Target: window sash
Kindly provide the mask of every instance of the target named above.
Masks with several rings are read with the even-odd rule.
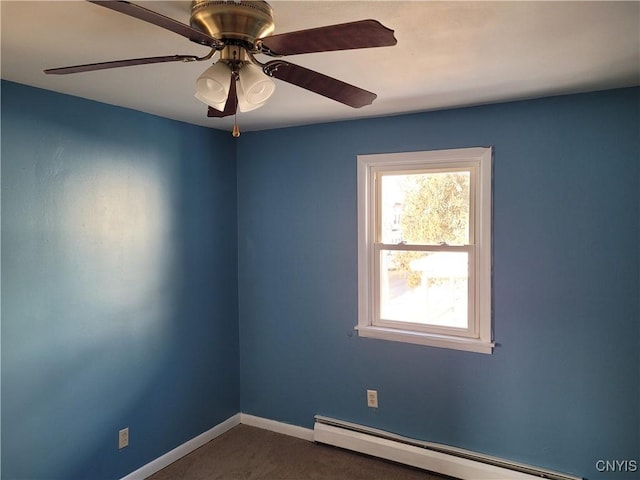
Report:
[[[417,331],[428,333],[474,338],[479,338],[479,318],[476,314],[477,310],[477,305],[476,301],[478,297],[476,277],[476,249],[475,245],[455,246],[441,246],[393,244],[376,243],[372,249],[373,281],[373,310],[370,325],[379,327],[394,328]],[[381,314],[381,278],[382,274],[380,260],[382,251],[413,251],[430,253],[445,252],[463,252],[468,254],[467,300],[467,328],[441,326],[432,324],[422,324],[414,322],[384,319]]]
[[[434,164],[433,166],[417,168],[407,165],[379,166],[371,168],[370,172],[371,176],[370,182],[374,187],[371,193],[372,196],[370,200],[373,204],[375,215],[372,224],[372,238],[377,242],[382,241],[382,177],[388,175],[399,175],[430,174],[464,172],[468,172],[470,177],[468,233],[469,237],[468,244],[476,244],[476,204],[478,173],[478,165],[474,163],[459,162],[456,166],[441,164]]]

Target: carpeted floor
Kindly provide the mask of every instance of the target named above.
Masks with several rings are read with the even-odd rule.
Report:
[[[150,477],[146,480],[442,480],[446,478],[420,470],[339,449],[244,425],[239,425]]]

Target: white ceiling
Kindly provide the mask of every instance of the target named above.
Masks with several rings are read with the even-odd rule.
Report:
[[[354,109],[277,80],[277,91],[263,108],[237,116],[241,129],[246,131],[357,118],[381,116],[636,85],[640,85],[640,2],[520,1],[487,2],[441,1],[275,1],[270,2],[275,11],[276,33],[285,32],[369,18],[375,18],[394,31],[399,44],[393,47],[289,56],[288,60],[379,94],[372,106]],[[122,59],[176,54],[205,55],[209,50],[163,29],[84,1],[1,1],[1,71],[3,79],[122,106],[198,125],[230,130],[234,119],[207,119],[205,106],[193,97],[195,80],[210,63],[204,62],[155,64],[60,76],[45,75],[42,71],[47,68]],[[190,1],[139,1],[140,5],[188,24]]]

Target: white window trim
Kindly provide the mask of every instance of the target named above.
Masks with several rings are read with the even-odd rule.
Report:
[[[492,307],[491,303],[492,257],[492,147],[474,147],[468,148],[431,151],[365,155],[358,155],[357,160],[358,229],[358,323],[356,327],[359,336],[481,353],[491,354],[495,345],[492,338]],[[432,167],[451,168],[453,162],[459,165],[465,162],[476,165],[477,179],[475,197],[470,200],[475,203],[475,244],[477,248],[475,258],[476,291],[477,337],[468,337],[373,325],[373,303],[378,294],[375,290],[374,269],[374,237],[372,216],[375,212],[375,172],[387,170],[392,171],[413,166],[428,164]]]

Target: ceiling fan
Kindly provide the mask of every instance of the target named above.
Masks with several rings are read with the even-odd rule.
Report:
[[[187,38],[192,42],[210,47],[211,51],[205,56],[177,55],[120,60],[49,69],[45,70],[45,74],[67,74],[154,63],[207,61],[219,52],[219,59],[196,80],[196,97],[208,105],[207,116],[220,118],[262,107],[273,92],[275,88],[272,77],[332,99],[354,108],[359,108],[370,104],[377,98],[376,94],[309,69],[291,63],[280,58],[263,64],[255,58],[256,53],[274,57],[310,53],[396,45],[394,32],[377,21],[369,19],[274,35],[275,26],[272,7],[265,1],[231,0],[214,1],[206,0],[193,0],[191,7],[190,26],[125,0],[88,0],[89,2],[153,24]],[[236,121],[233,131],[233,136],[240,136]]]

